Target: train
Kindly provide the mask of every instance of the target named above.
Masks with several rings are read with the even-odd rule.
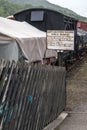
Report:
[[[69,16],[67,16],[59,12],[52,9],[40,8],[34,8],[30,9],[24,10],[13,15],[13,19],[12,17],[10,18],[18,21],[25,21],[30,24],[39,29],[40,30],[47,32],[47,30],[73,30],[74,32],[74,50],[72,51],[63,51],[62,56],[62,65],[65,66],[70,63],[70,64],[74,62],[76,60],[83,56],[87,51],[87,31],[83,30],[81,27],[77,26],[79,21],[76,19]],[[54,64],[60,64],[56,61],[58,61],[58,59],[56,59],[53,57],[49,57],[49,58],[44,60],[45,62],[43,63],[49,64],[47,63]]]

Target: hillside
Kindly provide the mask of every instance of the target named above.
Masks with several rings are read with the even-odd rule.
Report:
[[[47,1],[45,0],[5,0],[12,3],[15,3],[21,5],[29,4],[34,5],[39,5],[46,4]]]
[[[22,8],[18,5],[7,2],[4,0],[0,0],[0,16],[6,17],[6,16],[11,15],[15,12],[17,11],[15,10],[20,11],[21,9]]]
[[[66,8],[61,7],[57,5],[52,4],[45,0],[5,0],[7,1],[18,4],[24,6],[22,5],[30,4],[37,7],[41,7],[42,5],[42,7],[52,9],[60,12],[61,13],[68,15],[70,14],[71,17],[71,13],[73,15],[78,15],[76,13]]]
[[[81,16],[71,10],[70,10],[66,8],[61,7],[57,5],[52,4],[45,0],[5,0],[13,4],[17,4],[17,6],[21,6],[20,10],[30,9],[28,8],[36,7],[34,8],[41,7],[55,10],[61,13],[62,13],[67,16],[72,17],[78,20],[82,21],[87,22],[87,18]],[[15,13],[18,11],[20,11],[18,10],[17,9]]]
[[[29,4],[27,5],[22,5],[24,6],[20,5],[19,5],[15,3],[11,3],[5,0],[0,0],[0,16],[5,17],[10,16],[8,15],[13,15],[13,14],[25,9],[28,7],[29,8],[33,7],[33,6]]]

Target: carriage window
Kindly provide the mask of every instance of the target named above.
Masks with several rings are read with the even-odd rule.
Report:
[[[44,11],[32,11],[31,14],[31,19],[29,20],[34,21],[43,21],[44,13]]]

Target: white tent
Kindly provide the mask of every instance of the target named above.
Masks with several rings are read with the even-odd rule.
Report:
[[[57,54],[56,51],[51,50],[47,50],[46,47],[46,33],[41,31],[37,29],[31,25],[25,22],[20,22],[4,18],[0,17],[0,58],[3,58],[7,60],[13,60],[17,61],[21,56],[21,55],[25,56],[28,60],[30,62],[36,61],[39,60],[41,60],[42,62],[43,58],[48,57],[55,56],[56,58]]]

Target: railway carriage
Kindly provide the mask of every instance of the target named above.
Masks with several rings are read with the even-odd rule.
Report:
[[[82,37],[84,36],[78,35],[77,24],[78,22],[79,21],[71,17],[65,15],[59,12],[52,9],[40,8],[32,8],[34,9],[29,9],[19,12],[15,14],[14,15],[14,19],[18,21],[25,21],[37,28],[41,30],[46,32],[48,30],[73,30],[75,35],[74,36],[74,51],[64,51],[62,55],[63,62],[64,66],[67,62],[72,62],[74,59],[79,57],[79,52],[80,54],[82,49],[84,52],[83,46],[83,42],[84,42]]]

